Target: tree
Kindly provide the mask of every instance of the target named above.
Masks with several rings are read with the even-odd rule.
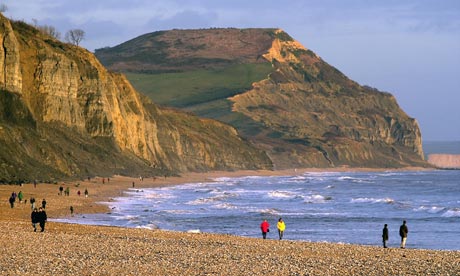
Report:
[[[0,3],[0,13],[5,13],[8,9],[7,5],[6,5],[2,3],[1,5]]]
[[[81,41],[85,38],[85,33],[83,30],[79,29],[71,29],[73,30],[69,30],[65,35],[65,40],[69,43],[71,43],[77,46],[78,46]]]
[[[39,30],[43,33],[52,37],[59,40],[61,35],[61,33],[53,26],[47,25],[43,25],[41,26],[37,26],[38,30]]]

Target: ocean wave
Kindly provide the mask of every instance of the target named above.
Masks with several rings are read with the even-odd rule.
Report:
[[[444,208],[446,207],[430,206],[421,206],[419,207],[414,209],[414,211],[425,211],[433,214],[438,213],[446,209]]]
[[[326,203],[324,202],[328,201],[332,200],[332,197],[328,196],[318,195],[320,194],[314,194],[316,195],[304,196],[304,202],[307,203]]]
[[[442,213],[442,217],[460,217],[460,208],[456,208],[446,211],[443,215]]]
[[[192,214],[193,212],[188,210],[178,209],[171,209],[167,210],[163,210],[158,213],[174,214],[178,215],[185,214]]]
[[[149,199],[168,199],[175,198],[177,197],[171,194],[164,193],[150,192],[145,195],[144,198]]]
[[[220,203],[222,204],[217,204],[213,207],[220,209],[224,209],[233,210],[240,208],[239,207],[229,203]]]
[[[136,226],[133,228],[143,229],[147,229],[152,230],[159,229],[159,227],[157,225],[153,224],[145,224],[147,225],[142,225]]]
[[[268,193],[268,196],[271,198],[291,199],[294,198],[299,197],[301,196],[296,193],[288,191],[282,191],[276,190],[278,191],[273,191]]]
[[[354,198],[356,199],[351,199],[351,203],[386,203],[390,204],[396,202],[391,198]]]
[[[115,220],[122,220],[135,221],[139,219],[140,217],[140,215],[122,215],[112,214],[111,217]]]
[[[261,214],[266,215],[279,215],[280,211],[278,209],[272,208],[264,208],[260,209],[256,209],[251,211],[252,212]]]

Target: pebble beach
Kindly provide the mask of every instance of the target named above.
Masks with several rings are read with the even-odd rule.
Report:
[[[30,220],[31,207],[29,202],[16,202],[14,208],[9,207],[8,199],[12,192],[22,191],[25,201],[34,196],[39,207],[43,198],[47,201],[46,210],[49,219],[70,216],[70,206],[74,207],[74,212],[81,214],[100,212],[108,212],[107,207],[98,203],[119,195],[134,184],[136,188],[174,185],[186,182],[201,182],[219,176],[236,176],[248,174],[248,172],[221,173],[215,172],[206,174],[188,174],[181,177],[173,177],[143,180],[118,176],[108,179],[97,178],[83,181],[61,182],[54,184],[39,183],[35,188],[33,184],[0,186],[0,252],[0,275],[460,275],[460,251],[449,251],[389,248],[343,244],[302,242],[303,241],[275,240],[276,233],[271,233],[267,240],[226,235],[203,233],[188,233],[158,230],[95,226],[59,223],[49,221],[44,232],[34,232]],[[70,188],[70,195],[66,196],[58,194],[60,185]],[[87,188],[90,196],[85,197],[83,192]],[[275,172],[257,172],[261,174],[272,174]],[[76,194],[79,189],[82,195]]]

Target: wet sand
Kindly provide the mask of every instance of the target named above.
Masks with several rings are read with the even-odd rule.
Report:
[[[307,242],[267,239],[269,240],[205,233],[195,234],[170,231],[80,225],[48,222],[44,233],[34,232],[30,222],[30,197],[36,197],[36,205],[40,207],[43,197],[47,202],[46,209],[49,218],[70,216],[70,206],[74,207],[75,213],[108,212],[107,206],[96,203],[119,195],[135,183],[135,188],[143,188],[194,182],[204,182],[216,177],[227,176],[232,177],[248,175],[283,175],[323,170],[308,170],[216,172],[202,174],[192,173],[178,177],[137,179],[118,176],[102,181],[102,177],[84,181],[60,182],[56,184],[26,184],[22,186],[0,185],[0,231],[1,235],[0,248],[0,275],[460,275],[460,251],[444,251],[394,248],[384,249],[380,247]],[[16,203],[14,208],[10,208],[8,198],[13,191],[22,191],[28,203]],[[70,196],[58,195],[60,185],[70,188]],[[86,188],[89,192],[89,198],[85,197],[83,193]],[[79,189],[82,195],[77,195]]]

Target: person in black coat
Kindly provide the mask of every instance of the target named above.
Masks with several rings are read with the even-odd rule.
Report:
[[[36,208],[34,208],[31,214],[31,219],[32,225],[34,229],[34,232],[36,232],[36,225],[39,221],[39,216],[38,209]]]
[[[389,238],[389,232],[387,226],[387,224],[385,224],[383,230],[382,236],[383,242],[383,247],[386,248],[387,248],[387,242]]]
[[[44,232],[45,226],[45,224],[47,220],[47,215],[44,209],[40,207],[39,209],[38,216],[38,220],[41,230],[41,232]]]
[[[407,236],[408,232],[408,228],[406,224],[406,222],[404,219],[402,226],[401,224],[400,229],[399,231],[401,239],[401,243],[400,247],[404,249],[406,245]]]

